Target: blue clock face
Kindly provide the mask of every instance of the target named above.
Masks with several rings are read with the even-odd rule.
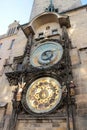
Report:
[[[44,68],[49,67],[55,64],[61,60],[63,54],[63,50],[62,46],[58,43],[49,41],[50,42],[46,42],[41,44],[31,52],[30,59],[30,63],[35,67],[40,67],[38,68],[43,67]]]

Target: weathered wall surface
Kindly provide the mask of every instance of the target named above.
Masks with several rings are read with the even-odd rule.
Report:
[[[73,1],[69,0],[65,1],[66,0],[53,0],[53,3],[56,9],[57,7],[59,9],[59,13],[60,12],[71,9],[76,7],[81,6],[81,1],[79,0],[71,0]],[[33,7],[32,8],[31,15],[30,19],[34,18],[36,16],[41,13],[45,11],[46,7],[47,9],[50,3],[50,0],[42,0],[44,1],[40,0],[34,0]]]
[[[73,50],[72,48],[71,52],[72,66],[74,79],[76,86],[76,95],[77,111],[78,115],[77,120],[77,129],[82,130],[86,130],[87,128],[87,115],[86,117],[87,113],[87,57],[86,59],[87,55],[87,21],[86,23],[87,19],[87,12],[86,8],[82,9],[81,9],[74,12],[75,11],[69,12],[71,13],[66,13],[70,16],[71,28],[69,29],[69,33],[72,43]]]
[[[17,31],[17,26],[19,26],[19,24],[15,22],[12,24],[11,24],[8,30],[9,33],[9,29],[10,30],[16,26],[16,31],[13,35],[11,32],[8,36],[8,32],[5,36],[5,37],[0,39],[0,43],[2,43],[2,45],[0,49],[0,59],[1,57],[0,62],[0,102],[5,102],[3,101],[8,102],[11,98],[12,94],[11,93],[11,87],[9,87],[9,84],[7,79],[5,75],[6,69],[5,71],[5,67],[4,65],[8,64],[12,64],[13,62],[14,57],[18,57],[23,55],[24,53],[25,47],[27,43],[27,39],[23,32],[21,28],[18,30]],[[8,70],[7,68],[7,72],[8,71],[12,70],[11,65]],[[14,42],[11,48],[12,40],[14,40]]]
[[[7,34],[5,34],[3,38],[0,39],[0,43],[2,44],[0,50],[0,130],[7,130],[9,125],[10,119],[12,112],[12,104],[10,103],[13,96],[13,95],[12,91],[15,86],[10,87],[9,83],[5,74],[7,72],[8,72],[12,71],[12,67],[14,57],[18,57],[23,56],[25,48],[27,43],[27,39],[21,28],[18,31],[17,28],[19,25],[16,21],[10,25],[8,29]],[[11,48],[12,40],[14,40],[14,42]],[[6,108],[6,104],[8,101],[9,103]],[[6,66],[7,64],[8,68],[6,70]],[[14,30],[14,34],[13,32]],[[9,66],[10,64],[11,66]]]
[[[87,21],[86,23],[87,19],[87,12],[85,8],[84,9],[78,10],[74,12],[74,11],[68,14],[70,16],[71,28],[69,30],[70,37],[72,42],[73,51],[72,55],[73,57],[72,64],[76,61],[78,62],[71,67],[73,67],[73,71],[74,79],[77,85],[76,90],[76,100],[79,108],[80,107],[81,107],[85,109],[86,106],[86,110],[87,108],[87,99],[86,101],[87,97],[87,58],[86,60],[87,54]],[[77,55],[78,55],[78,59],[75,59]],[[85,106],[83,106],[84,103]],[[78,54],[75,54],[76,53]]]
[[[16,130],[20,130],[18,129],[25,130],[29,130],[27,129],[32,130],[67,130],[66,126],[66,122],[65,121],[61,121],[60,119],[60,121],[54,120],[50,121],[52,120],[47,121],[47,120],[42,121],[41,119],[40,122],[32,121],[32,122],[28,120],[29,121],[25,120],[27,121],[23,120],[19,120],[18,123],[17,128],[16,126]]]

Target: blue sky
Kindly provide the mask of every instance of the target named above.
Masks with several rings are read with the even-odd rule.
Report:
[[[1,0],[0,3],[0,35],[4,34],[4,32],[5,34],[8,28],[8,25],[14,21],[15,20],[19,21],[20,24],[23,24],[28,22],[29,21],[30,13],[32,8],[33,0]],[[83,4],[87,4],[87,0],[82,0],[83,2]]]
[[[81,0],[83,4],[87,4],[87,0]]]
[[[7,26],[15,20],[19,21],[21,25],[22,24],[27,23],[29,21],[30,13],[32,8],[33,0],[1,0],[0,3],[0,34],[1,36],[4,32],[5,34],[8,28],[9,27]]]

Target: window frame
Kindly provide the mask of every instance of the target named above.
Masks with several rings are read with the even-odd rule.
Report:
[[[0,43],[0,50],[2,46],[2,43]]]
[[[12,49],[14,45],[15,39],[12,39],[10,46],[8,50],[11,50]]]
[[[53,29],[52,31],[52,35],[54,35],[58,34],[58,29]]]

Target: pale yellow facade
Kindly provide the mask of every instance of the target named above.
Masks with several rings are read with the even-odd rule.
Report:
[[[12,88],[9,88],[9,84],[5,75],[6,72],[12,71],[12,67],[10,67],[6,69],[5,70],[5,65],[8,64],[12,64],[13,62],[14,57],[18,57],[23,55],[24,53],[25,47],[27,43],[27,39],[23,32],[21,28],[18,31],[17,27],[19,26],[19,23],[16,21],[14,21],[9,27],[7,33],[6,35],[5,33],[4,37],[2,36],[0,40],[0,44],[2,44],[0,50],[0,59],[1,57],[0,62],[0,93],[1,91],[0,96],[0,102],[7,102],[11,101],[12,96],[12,92],[9,90]],[[15,28],[15,32],[12,34],[13,33],[9,34],[8,35],[8,31],[12,29],[13,28]],[[11,48],[12,40],[14,40],[14,42]]]

